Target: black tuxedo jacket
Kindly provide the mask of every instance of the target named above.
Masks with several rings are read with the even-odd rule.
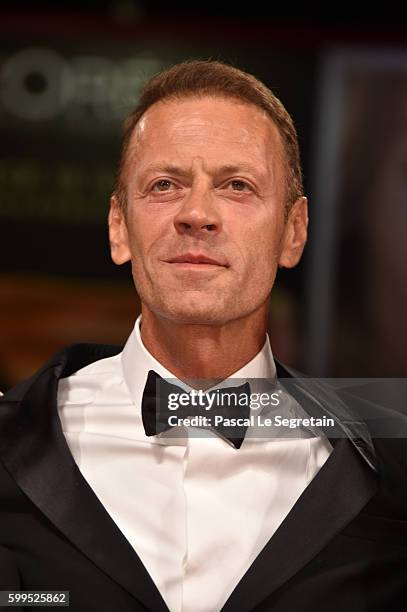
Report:
[[[120,531],[81,474],[67,446],[57,413],[56,398],[58,381],[95,360],[117,354],[122,348],[80,343],[62,351],[31,378],[11,390],[0,400],[0,590],[64,590],[70,592],[70,610],[77,612],[169,612],[163,599],[135,551]],[[372,438],[363,422],[358,422],[356,436],[328,437],[335,449],[238,584],[221,612],[394,612],[407,610],[407,446],[405,438],[384,439]],[[294,388],[290,390],[310,413],[321,416],[325,409],[320,398],[313,399]],[[276,361],[278,378],[289,379],[293,372]],[[354,424],[340,425],[349,435]],[[399,427],[406,427],[402,418]]]

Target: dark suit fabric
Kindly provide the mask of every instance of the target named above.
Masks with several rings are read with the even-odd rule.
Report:
[[[116,354],[122,349],[101,345],[75,345],[58,354],[30,379],[11,390],[0,402],[0,590],[70,590],[70,610],[77,612],[109,612],[168,611],[163,599],[135,551],[112,520],[76,466],[63,435],[57,413],[56,400],[58,380],[96,360]],[[339,437],[330,439],[335,449],[237,586],[224,606],[221,612],[401,612],[407,610],[407,448],[406,438],[367,440]],[[291,376],[290,371],[277,361],[278,376]]]

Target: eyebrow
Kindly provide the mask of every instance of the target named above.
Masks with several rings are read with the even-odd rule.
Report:
[[[250,165],[245,163],[234,165],[225,165],[219,168],[218,174],[224,174],[231,173],[229,174],[238,173],[242,171],[251,173],[257,176],[259,173],[258,169]]]
[[[154,164],[144,169],[141,175],[143,179],[149,174],[153,172],[160,172],[184,178],[187,178],[191,176],[191,170],[186,170],[178,166],[170,164]],[[259,177],[264,173],[259,173],[258,169],[246,163],[242,163],[240,164],[227,164],[222,166],[216,170],[216,175],[232,174],[242,172],[247,172]]]
[[[147,167],[145,169],[142,173],[142,178],[146,177],[149,174],[153,172],[158,172],[163,173],[170,174],[182,177],[186,177],[190,175],[190,172],[183,169],[177,166],[169,164],[155,164]]]

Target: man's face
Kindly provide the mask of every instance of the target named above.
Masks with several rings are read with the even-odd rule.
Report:
[[[284,172],[282,147],[278,131],[269,117],[258,107],[228,99],[210,96],[160,102],[150,107],[138,123],[131,138],[125,172],[127,187],[127,216],[122,215],[113,197],[110,217],[110,234],[113,260],[118,264],[131,259],[134,282],[143,305],[157,316],[183,323],[220,325],[248,315],[266,306],[279,263],[288,267],[297,263],[306,239],[306,199],[302,198],[296,203],[297,213],[284,224]]]

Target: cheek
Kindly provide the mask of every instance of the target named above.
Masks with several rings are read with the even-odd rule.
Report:
[[[143,215],[137,214],[133,212],[131,216],[128,219],[128,230],[130,250],[133,256],[146,256],[155,240],[155,225]]]
[[[247,246],[246,253],[241,249],[243,259],[246,263],[248,277],[258,280],[261,279],[264,281],[274,277],[279,255],[279,235],[275,228],[268,223],[264,223],[253,230],[253,226],[247,231],[244,242]]]
[[[143,233],[132,229],[128,232],[130,251],[133,259],[141,255],[145,250],[144,242],[143,237]]]

